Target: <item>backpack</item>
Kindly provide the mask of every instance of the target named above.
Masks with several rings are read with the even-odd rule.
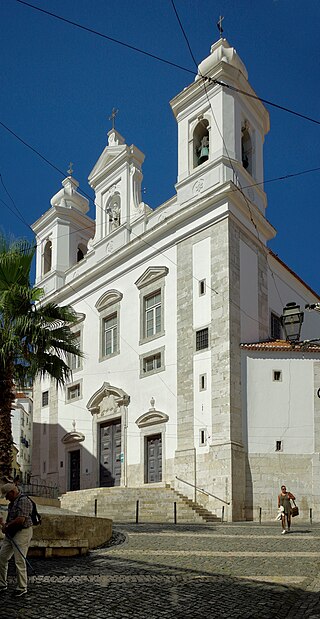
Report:
[[[38,512],[36,504],[31,498],[31,497],[25,494],[21,494],[20,496],[24,496],[28,498],[32,506],[32,510],[31,515],[30,514],[32,520],[33,526],[36,526],[41,525],[41,516]]]

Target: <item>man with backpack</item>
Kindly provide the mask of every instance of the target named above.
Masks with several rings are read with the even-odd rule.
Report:
[[[14,556],[17,579],[17,588],[14,593],[14,597],[21,597],[27,593],[27,578],[26,557],[33,533],[33,523],[32,519],[33,505],[31,501],[27,496],[22,494],[16,484],[12,483],[7,483],[2,486],[1,491],[2,495],[10,502],[8,508],[8,515],[5,524],[0,524],[5,537],[1,544],[0,555],[0,596],[7,590],[7,578],[8,564],[11,557]]]

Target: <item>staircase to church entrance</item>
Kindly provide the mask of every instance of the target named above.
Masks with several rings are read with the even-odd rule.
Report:
[[[220,518],[176,491],[169,487],[137,488],[111,487],[106,489],[102,487],[68,492],[61,496],[61,507],[83,515],[111,518],[115,522],[130,523],[135,522],[138,508],[138,523],[173,523],[175,510],[177,523],[189,523],[200,524],[220,522]]]

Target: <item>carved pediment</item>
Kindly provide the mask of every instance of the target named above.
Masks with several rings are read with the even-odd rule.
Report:
[[[84,434],[76,431],[72,432],[70,432],[66,434],[62,437],[61,441],[63,444],[78,443],[82,442],[86,439],[85,438]]]
[[[169,419],[168,415],[159,411],[155,410],[149,410],[148,412],[141,415],[136,421],[136,423],[139,428],[143,428],[149,426],[165,423],[169,420]]]
[[[106,382],[104,382],[101,388],[95,392],[88,402],[87,407],[91,414],[109,413],[114,412],[115,414],[121,405],[127,406],[130,401],[129,395],[121,389],[113,386]]]
[[[159,267],[150,267],[146,269],[146,270],[139,278],[135,283],[138,289],[140,289],[164,277],[168,274],[169,270],[166,266],[161,266]]]
[[[99,182],[101,175],[105,173],[110,165],[111,164],[113,165],[114,161],[123,153],[126,151],[127,147],[125,144],[121,144],[117,145],[108,145],[103,151],[91,172],[88,178],[89,183],[91,187],[95,187],[98,182]]]
[[[100,311],[111,305],[112,305],[121,301],[123,297],[122,293],[114,289],[108,291],[102,295],[96,303],[95,306],[98,311]]]

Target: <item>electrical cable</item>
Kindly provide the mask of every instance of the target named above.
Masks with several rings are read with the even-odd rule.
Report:
[[[195,76],[199,74],[199,73],[178,64],[146,51],[104,34],[100,32],[73,21],[29,3],[24,0],[16,0],[16,2],[32,9],[48,15],[56,19],[100,37],[125,47],[159,61],[194,75]],[[311,117],[281,105],[242,90],[231,85],[207,76],[202,76],[203,79],[206,79],[217,85],[219,85],[249,97],[253,98],[282,111],[289,113],[320,126],[320,120]],[[181,23],[178,17],[176,9],[175,10],[178,21]],[[186,37],[184,30],[182,29],[185,37]]]

